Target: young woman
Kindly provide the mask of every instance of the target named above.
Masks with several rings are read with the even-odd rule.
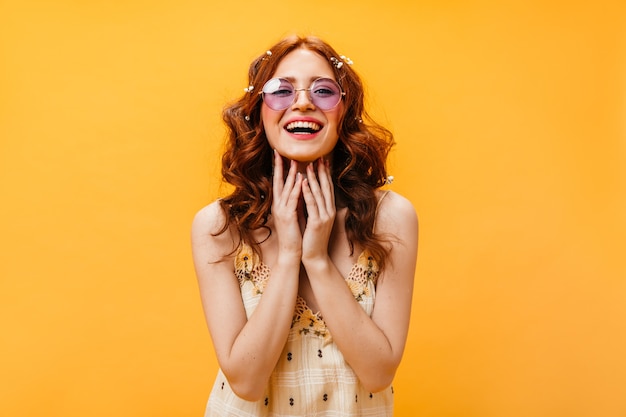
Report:
[[[192,227],[193,254],[204,310],[220,368],[206,409],[206,416],[391,416],[393,411],[393,378],[401,359],[407,336],[417,252],[418,221],[411,203],[396,193],[380,189],[388,181],[385,160],[394,140],[390,132],[369,119],[363,105],[363,87],[349,60],[320,39],[312,37],[284,39],[254,61],[249,69],[249,85],[240,99],[225,109],[224,119],[230,133],[226,150],[222,158],[222,175],[234,188],[231,194],[198,211]]]

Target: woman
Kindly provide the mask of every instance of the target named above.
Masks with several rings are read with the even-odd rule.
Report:
[[[417,247],[417,217],[410,202],[396,193],[379,190],[388,181],[384,162],[394,139],[389,131],[369,120],[363,106],[363,87],[348,58],[338,55],[328,44],[314,37],[284,39],[254,61],[249,69],[249,86],[242,97],[223,112],[230,133],[222,169],[223,178],[235,188],[230,195],[207,206],[197,214],[192,227],[193,254],[204,310],[220,368],[207,407],[206,416],[327,416],[391,415],[393,406],[392,380],[402,357],[408,330]]]

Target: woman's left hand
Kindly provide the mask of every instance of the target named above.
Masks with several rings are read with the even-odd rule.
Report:
[[[305,229],[303,234],[302,249],[302,260],[305,265],[307,261],[322,260],[328,258],[328,245],[335,219],[336,213],[334,190],[330,172],[329,164],[327,160],[321,158],[315,163],[310,163],[307,167],[307,177],[302,184],[302,192],[306,206],[308,216]]]

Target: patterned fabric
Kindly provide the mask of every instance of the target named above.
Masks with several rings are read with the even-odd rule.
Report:
[[[296,303],[292,324],[285,346],[262,399],[254,402],[245,401],[234,394],[221,370],[219,371],[207,405],[205,417],[222,417],[231,416],[254,417],[318,416],[331,417],[364,416],[379,417],[391,416],[393,411],[393,386],[375,394],[365,390],[337,347],[322,317],[310,309],[303,298],[298,295]],[[235,258],[235,274],[239,282],[243,301],[248,319],[252,315],[261,297],[270,274],[269,268],[263,264],[249,246],[244,244],[239,250]],[[379,272],[377,262],[366,252],[363,252],[345,280],[355,298],[369,316],[373,312],[376,283]]]

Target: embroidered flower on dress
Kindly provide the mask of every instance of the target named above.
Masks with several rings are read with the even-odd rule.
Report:
[[[235,258],[235,273],[242,289],[246,282],[251,282],[253,290],[256,295],[262,294],[264,288],[269,274],[266,266],[260,262],[259,256],[252,249],[249,245],[243,243]]]
[[[319,315],[315,313],[307,306],[305,301],[302,297],[298,296],[296,301],[296,305],[294,315],[292,322],[292,328],[298,331],[299,334],[304,335],[312,335],[324,338],[329,338],[330,334],[323,319]]]
[[[363,251],[359,257],[356,264],[353,267],[349,275],[346,279],[346,282],[356,300],[361,302],[365,296],[370,298],[371,294],[369,282],[376,284],[379,273],[379,268],[378,264],[368,251]]]
[[[361,283],[357,281],[347,281],[347,284],[356,300],[358,301],[362,301],[364,295],[365,296],[369,296],[370,292],[369,287],[365,286]]]

